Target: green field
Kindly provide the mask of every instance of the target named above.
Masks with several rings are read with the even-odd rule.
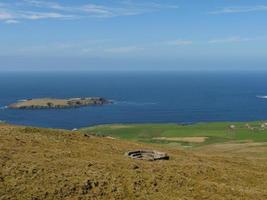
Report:
[[[239,142],[251,141],[252,142],[267,142],[267,127],[261,127],[264,122],[235,122],[237,123],[229,122],[220,122],[216,123],[199,123],[190,125],[168,124],[120,124],[104,125],[80,129],[84,133],[86,133],[101,136],[111,136],[111,137],[129,140],[138,141],[149,143],[172,144],[178,144],[196,146],[217,143],[232,141]],[[202,139],[199,137],[205,137],[205,141],[201,142],[196,142],[186,141],[189,137],[193,137],[196,139]],[[230,128],[231,124],[235,126],[234,128]]]

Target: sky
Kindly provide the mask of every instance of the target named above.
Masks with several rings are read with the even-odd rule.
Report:
[[[0,0],[0,71],[55,70],[98,70],[102,71],[123,70],[154,70],[158,71],[171,70],[267,70],[267,0],[261,0],[74,0],[53,0],[49,1],[39,0]]]

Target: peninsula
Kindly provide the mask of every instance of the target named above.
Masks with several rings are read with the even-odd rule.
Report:
[[[85,106],[102,105],[106,104],[111,103],[110,101],[105,99],[101,97],[87,97],[83,98],[78,98],[62,99],[48,98],[28,99],[23,101],[19,101],[8,106],[8,108],[13,109],[52,109],[71,108],[81,107]]]

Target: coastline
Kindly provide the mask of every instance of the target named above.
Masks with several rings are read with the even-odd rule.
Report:
[[[86,106],[101,105],[108,104],[112,102],[101,97],[80,97],[78,98],[61,99],[51,98],[46,98],[30,99],[20,100],[15,103],[8,105],[7,108],[12,109],[50,109],[77,108]]]

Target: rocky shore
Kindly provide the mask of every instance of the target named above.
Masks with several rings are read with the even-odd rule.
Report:
[[[12,104],[8,106],[8,108],[13,109],[54,109],[73,108],[81,107],[85,106],[102,105],[111,103],[111,101],[101,97],[87,97],[83,98],[79,98],[61,99],[47,98],[33,99],[29,99],[22,101],[17,102]]]

